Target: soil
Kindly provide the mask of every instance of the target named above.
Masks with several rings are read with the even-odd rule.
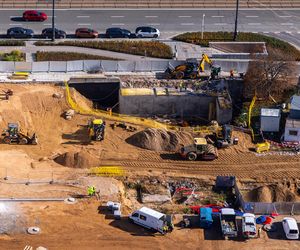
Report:
[[[0,144],[0,198],[65,198],[69,196],[82,197],[73,205],[55,202],[11,203],[9,208],[1,201],[0,208],[1,221],[8,222],[2,229],[6,233],[1,236],[0,249],[23,249],[27,245],[31,245],[35,248],[41,245],[49,249],[97,249],[100,245],[102,249],[189,249],[273,249],[278,240],[270,240],[265,233],[261,239],[244,242],[223,240],[209,236],[209,232],[197,228],[182,230],[178,228],[166,236],[159,235],[127,222],[126,215],[144,205],[135,200],[127,199],[128,193],[121,182],[114,178],[90,176],[88,166],[115,166],[125,169],[125,178],[144,176],[164,179],[168,177],[199,178],[210,184],[217,175],[236,175],[240,180],[247,179],[254,183],[260,183],[269,182],[267,186],[277,183],[285,186],[279,190],[272,188],[272,200],[293,200],[298,190],[294,184],[283,183],[284,179],[298,179],[300,175],[300,155],[269,155],[259,156],[248,150],[253,146],[249,135],[238,132],[234,132],[239,138],[239,145],[219,150],[218,160],[208,162],[202,161],[188,162],[169,151],[176,151],[179,143],[188,143],[192,136],[149,129],[136,125],[137,131],[136,135],[119,127],[114,129],[110,126],[114,121],[107,120],[105,141],[99,142],[91,142],[88,137],[86,126],[90,116],[77,114],[70,120],[65,120],[62,115],[69,108],[64,97],[60,98],[53,97],[54,92],[64,95],[64,88],[48,84],[1,84],[0,91],[10,89],[14,90],[14,95],[8,100],[0,100],[0,127],[5,130],[8,122],[17,122],[25,133],[38,133],[39,145],[14,145]],[[111,215],[101,207],[109,200],[122,202],[122,212],[125,218],[120,221],[111,220]],[[100,194],[101,201],[86,197],[88,185],[95,185]],[[299,242],[280,240],[280,249],[299,249]],[[39,235],[28,235],[24,232],[28,226],[39,226],[43,232]],[[89,109],[91,104],[81,96],[73,93],[77,102]],[[153,132],[155,139],[148,137]],[[57,163],[57,156],[60,161],[63,165]],[[150,194],[153,188],[147,187]],[[269,195],[263,199],[270,199]],[[275,197],[273,191],[278,193]]]

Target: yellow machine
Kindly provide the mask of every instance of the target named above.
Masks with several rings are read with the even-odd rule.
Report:
[[[104,140],[105,128],[105,122],[101,119],[93,119],[89,121],[88,125],[89,137],[92,139],[90,140],[100,141]]]
[[[205,65],[206,63],[210,66],[211,70],[211,78],[214,78],[213,79],[217,77],[221,70],[221,68],[219,67],[213,66],[213,63],[210,58],[206,54],[202,54],[202,57],[199,65],[196,59],[187,59],[185,63],[177,66],[175,68],[169,67],[165,72],[169,78],[182,79],[187,78],[191,79],[195,79],[199,77],[201,72],[204,72]]]
[[[264,143],[259,143],[255,145],[255,151],[258,153],[266,152],[270,150],[270,143],[268,142],[262,142]]]

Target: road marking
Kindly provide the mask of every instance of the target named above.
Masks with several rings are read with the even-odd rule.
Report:
[[[194,23],[181,23],[181,25],[194,25]]]
[[[290,31],[285,31],[285,33],[292,34],[292,32]]]
[[[91,16],[77,16],[77,18],[89,18]]]
[[[269,32],[262,32],[265,34],[271,33]]]
[[[259,32],[254,31],[252,32],[251,33],[257,34]]]
[[[177,16],[180,18],[191,18],[191,16]]]
[[[285,18],[291,18],[293,16],[280,16],[278,17]]]
[[[276,34],[280,34],[280,32],[278,31],[273,32]]]
[[[219,26],[223,25],[227,25],[227,23],[214,23],[214,25],[218,25]]]
[[[125,24],[123,23],[113,23],[110,25],[115,26],[123,26]]]
[[[292,23],[281,23],[281,25],[285,26],[290,25],[295,25]]]
[[[10,16],[10,18],[22,18],[22,16]]]
[[[48,16],[48,18],[52,18],[52,16]],[[55,19],[57,16],[54,16]]]
[[[145,16],[145,18],[157,18],[159,16]]]
[[[92,24],[88,23],[79,23],[76,25],[81,26],[90,26]]]
[[[300,34],[300,31],[298,31],[297,34]]]
[[[246,18],[258,18],[260,16],[246,16]]]
[[[248,23],[248,25],[261,25],[261,23]]]
[[[124,18],[124,16],[111,16],[111,18]]]
[[[159,23],[148,23],[147,25],[157,26],[161,24]]]
[[[50,23],[45,23],[42,25],[49,26],[53,24]]]
[[[213,18],[223,18],[225,16],[210,16]]]
[[[22,26],[24,24],[20,23],[17,23],[19,24],[8,24],[11,26],[17,26],[15,27],[19,26]]]

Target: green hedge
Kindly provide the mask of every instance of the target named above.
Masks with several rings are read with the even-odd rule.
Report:
[[[91,48],[98,49],[106,50],[123,53],[138,55],[151,57],[171,59],[172,57],[172,52],[171,47],[165,44],[155,41],[66,41],[55,43],[44,42],[40,41],[35,43],[36,46],[71,46]]]
[[[282,52],[284,54],[292,60],[300,61],[300,51],[290,44],[289,43],[276,38],[256,33],[240,32],[237,37],[237,41],[252,42],[265,42],[267,47],[268,51],[274,50],[274,53],[278,52]],[[204,40],[201,39],[201,32],[190,32],[188,33],[184,33],[174,37],[173,39],[176,40],[200,45],[205,47],[209,46],[209,42],[226,41],[232,41],[233,36],[233,32],[204,32]]]
[[[82,60],[119,60],[121,59],[107,57],[103,56],[94,55],[81,53],[69,52],[53,52],[37,51],[36,56],[36,61],[63,61]]]
[[[5,61],[25,61],[25,54],[18,50],[14,50],[9,53],[4,53],[0,54],[0,60]]]
[[[0,40],[0,46],[25,46],[25,42],[24,41],[12,40]]]

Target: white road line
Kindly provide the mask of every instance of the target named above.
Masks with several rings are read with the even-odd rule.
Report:
[[[261,23],[248,23],[248,25],[261,25]]]
[[[157,26],[161,24],[159,23],[148,23],[147,25],[153,26]]]
[[[124,18],[124,16],[111,16],[111,18]]]
[[[258,18],[260,16],[246,16],[246,18]]]
[[[91,16],[77,16],[77,18],[89,18]]]
[[[88,23],[79,23],[76,25],[81,26],[90,26],[92,24]]]
[[[53,25],[50,23],[45,23],[42,25],[47,26]]]
[[[180,18],[191,18],[191,16],[177,16]]]
[[[285,33],[292,34],[292,32],[290,31],[285,31]]]
[[[214,23],[214,25],[218,25],[219,26],[223,25],[227,25],[227,23]]]
[[[280,34],[280,32],[278,31],[273,32],[276,34]]]
[[[181,25],[194,25],[194,23],[181,23]]]
[[[294,25],[294,23],[281,23],[281,25],[285,26],[290,25]]]
[[[210,16],[213,18],[223,18],[225,16]]]
[[[257,34],[259,32],[254,31],[252,32],[251,33]]]
[[[110,25],[115,26],[123,26],[125,24],[123,23],[113,23]]]
[[[145,18],[157,18],[159,16],[145,16]]]
[[[297,34],[300,34],[300,31],[298,31]]]
[[[285,18],[291,18],[293,16],[280,16],[278,17]]]
[[[271,33],[269,32],[262,32],[265,34]]]
[[[52,18],[51,14],[49,17],[48,15],[48,18]],[[57,16],[54,16],[55,19]]]
[[[22,26],[24,24],[20,23],[17,23],[19,24],[8,24],[11,26],[17,26],[15,27],[19,26]]]
[[[10,18],[22,18],[22,16],[10,16]]]

